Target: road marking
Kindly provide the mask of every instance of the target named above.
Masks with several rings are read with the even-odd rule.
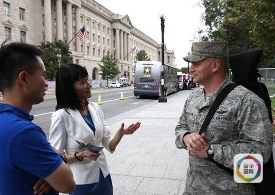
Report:
[[[107,102],[118,101],[116,100],[122,101],[119,99],[112,99],[114,100],[102,101],[102,103]],[[124,99],[130,98],[135,96],[127,96],[129,97],[124,97]]]
[[[45,113],[34,115],[33,116],[35,117],[42,116],[54,113],[52,112],[47,112],[49,113]],[[105,103],[115,101],[120,101],[120,99],[114,99],[112,100],[104,101],[101,103]],[[130,98],[134,96],[127,96],[129,97],[125,97],[124,99]]]
[[[34,115],[33,114],[34,117],[46,115],[51,114],[54,112],[49,112],[47,113],[40,114]]]

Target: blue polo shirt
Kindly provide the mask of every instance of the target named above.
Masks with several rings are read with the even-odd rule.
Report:
[[[39,178],[44,179],[57,169],[61,165],[62,161],[59,155],[54,151],[42,129],[31,121],[33,120],[33,116],[18,108],[7,104],[0,104],[0,146],[1,150],[0,155],[0,195],[33,195],[33,187]],[[57,193],[49,193],[53,195]]]

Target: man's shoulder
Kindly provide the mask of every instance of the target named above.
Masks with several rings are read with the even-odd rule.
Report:
[[[259,102],[263,103],[263,101],[260,97],[250,90],[245,87],[241,85],[238,85],[232,92],[230,97],[234,99],[237,98],[243,101],[248,102]]]

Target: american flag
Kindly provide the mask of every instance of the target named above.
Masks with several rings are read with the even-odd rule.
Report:
[[[137,49],[138,48],[134,47],[131,52],[132,54],[136,54],[137,53]]]
[[[83,42],[84,42],[84,40],[87,36],[85,28],[86,27],[82,27],[78,33],[77,35],[79,39]]]

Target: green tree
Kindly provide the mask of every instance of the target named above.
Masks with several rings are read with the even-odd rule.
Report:
[[[50,42],[45,42],[47,43],[40,42],[42,43],[38,46],[44,51],[44,55],[42,57],[46,70],[46,78],[50,80],[54,80],[55,78],[56,73],[59,66],[57,55],[60,54],[61,54],[61,58],[60,65],[62,66],[63,64],[72,63],[73,59],[71,56],[71,52],[69,51],[69,47],[64,41],[58,40],[60,41]]]
[[[139,61],[150,61],[150,59],[147,54],[145,50],[141,50],[137,53],[136,57],[136,60]]]
[[[182,67],[180,70],[180,72],[184,73],[188,73],[188,68],[186,67]]]
[[[107,87],[108,85],[108,80],[111,80],[115,78],[120,72],[117,65],[117,61],[113,59],[113,56],[111,54],[109,50],[105,56],[104,55],[101,61],[103,64],[104,65],[98,64],[102,73],[102,78],[105,80],[107,80]]]
[[[229,49],[229,53],[232,54],[251,49],[264,49],[263,60],[260,66],[265,67],[275,66],[274,62],[275,52],[275,32],[274,34],[275,26],[275,7],[274,0],[264,0],[266,1],[253,0],[201,0],[202,4],[205,8],[205,12],[203,17],[205,24],[207,27],[206,36],[201,37],[201,40],[223,40],[228,41]],[[198,33],[203,34],[203,31]]]

